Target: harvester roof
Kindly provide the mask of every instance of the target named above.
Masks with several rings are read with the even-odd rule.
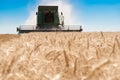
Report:
[[[38,9],[39,11],[44,10],[50,10],[48,9],[53,10],[58,10],[58,6],[39,6]]]

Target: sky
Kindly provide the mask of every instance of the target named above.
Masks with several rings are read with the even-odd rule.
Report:
[[[0,34],[4,34],[9,33],[9,34],[16,33],[16,27],[18,27],[21,25],[36,25],[35,20],[36,22],[36,13],[38,5],[57,5],[61,8],[59,8],[63,13],[65,17],[65,24],[68,25],[82,25],[83,29],[83,31],[87,32],[88,31],[93,31],[91,32],[99,31],[97,32],[102,31],[106,32],[107,31],[112,32],[110,31],[119,32],[120,30],[120,0],[0,0]]]

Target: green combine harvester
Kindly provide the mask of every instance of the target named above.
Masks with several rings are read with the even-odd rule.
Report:
[[[19,27],[18,29],[17,27],[17,31],[18,33],[22,33],[37,32],[80,32],[82,31],[82,27],[80,26],[76,26],[79,27],[79,29],[70,29],[70,27],[74,28],[75,26],[74,24],[74,26],[70,25],[72,26],[68,25],[64,25],[64,17],[62,11],[60,15],[59,16],[58,10],[58,6],[39,6],[38,8],[38,12],[36,12],[37,18],[37,24],[34,26],[30,25],[32,26],[28,25],[24,26],[24,25]]]

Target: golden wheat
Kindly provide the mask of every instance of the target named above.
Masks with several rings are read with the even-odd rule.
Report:
[[[82,33],[74,32],[67,32],[69,33],[63,32],[52,32],[44,33],[46,32],[36,33],[22,34],[18,37],[16,38],[12,37],[11,39],[0,43],[0,80],[119,80],[120,78],[120,33],[118,32],[113,33],[111,32],[96,32],[90,33],[86,32]],[[9,39],[0,37],[0,40],[3,41],[3,39]]]

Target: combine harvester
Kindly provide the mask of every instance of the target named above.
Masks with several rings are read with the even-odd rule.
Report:
[[[79,26],[71,25],[72,26],[68,25],[70,26],[64,25],[64,17],[62,11],[60,17],[58,11],[58,6],[39,6],[38,8],[38,12],[36,12],[37,18],[37,25],[35,26],[20,26],[18,29],[17,27],[17,31],[19,34],[22,33],[37,32],[81,32],[83,30],[81,26]],[[74,27],[80,28],[78,29],[74,29]],[[71,26],[73,29],[70,29]]]

